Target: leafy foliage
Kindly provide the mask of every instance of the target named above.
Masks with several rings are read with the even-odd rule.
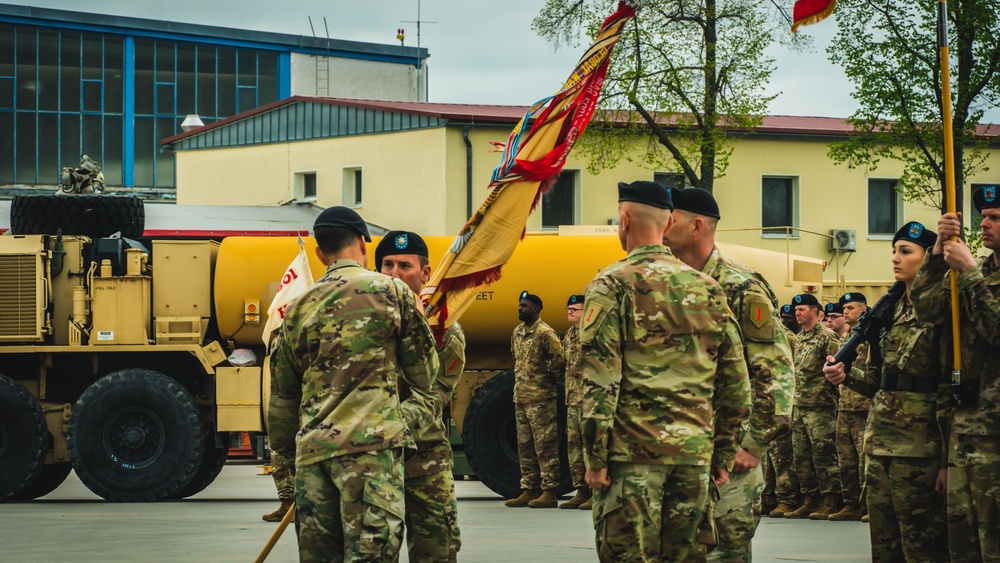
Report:
[[[844,68],[848,78],[858,87],[853,95],[861,107],[849,118],[857,134],[846,141],[833,144],[829,154],[834,160],[851,166],[876,170],[882,159],[894,159],[904,163],[904,173],[898,185],[907,201],[915,201],[944,210],[945,165],[942,122],[943,100],[939,50],[937,44],[937,0],[914,0],[907,2],[888,0],[839,0],[835,14],[839,25],[838,33],[828,50],[831,60]],[[1000,49],[998,15],[1000,0],[953,0],[948,3],[950,61],[953,105],[953,128],[956,190],[960,209],[965,178],[987,169],[983,150],[986,141],[976,134],[976,127],[988,107],[996,107],[1000,99]]]

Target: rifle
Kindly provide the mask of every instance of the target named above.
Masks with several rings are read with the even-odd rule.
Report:
[[[841,362],[845,364],[845,371],[849,371],[851,365],[858,355],[857,348],[862,342],[867,341],[872,344],[872,351],[877,354],[878,343],[882,333],[892,325],[895,306],[905,293],[905,286],[903,282],[897,281],[889,288],[888,292],[879,299],[873,307],[866,310],[859,319],[857,327],[852,329],[853,333],[846,343],[838,350],[831,365]]]

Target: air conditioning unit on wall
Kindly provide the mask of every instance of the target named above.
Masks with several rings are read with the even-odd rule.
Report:
[[[852,229],[831,229],[829,234],[833,237],[830,239],[830,251],[852,252],[856,252],[856,231]]]

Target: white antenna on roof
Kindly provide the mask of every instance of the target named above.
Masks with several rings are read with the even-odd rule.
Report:
[[[439,22],[433,21],[426,21],[421,19],[421,0],[417,0],[418,8],[417,18],[415,21],[411,20],[405,20],[401,23],[416,23],[417,27],[417,47],[418,51],[416,64],[416,68],[418,73],[417,78],[417,101],[421,101],[420,94],[420,85],[422,81],[421,60],[419,52],[421,45],[421,25],[424,23],[434,24]]]

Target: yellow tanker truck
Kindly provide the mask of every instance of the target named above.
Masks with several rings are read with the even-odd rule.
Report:
[[[300,248],[296,237],[227,237],[221,240],[134,239],[53,234],[8,235],[0,239],[0,500],[30,500],[54,491],[73,468],[86,487],[109,501],[150,501],[188,497],[206,488],[222,471],[231,432],[262,433],[270,379],[261,337],[267,310],[283,273]],[[540,295],[547,305],[541,317],[560,332],[568,328],[563,304],[570,294],[583,292],[587,283],[601,268],[624,255],[615,236],[528,235],[505,268],[503,280],[483,289],[461,320],[468,342],[466,371],[457,388],[450,410],[456,431],[456,473],[474,473],[495,492],[508,497],[518,494],[518,471],[512,401],[513,377],[509,341],[516,319],[517,296],[523,288]],[[785,303],[795,293],[822,289],[823,261],[727,245],[727,254],[761,269]],[[451,242],[449,237],[428,238],[432,265]],[[240,348],[255,351],[255,359],[238,363],[232,353]],[[324,269],[314,258],[311,264],[317,279]]]

